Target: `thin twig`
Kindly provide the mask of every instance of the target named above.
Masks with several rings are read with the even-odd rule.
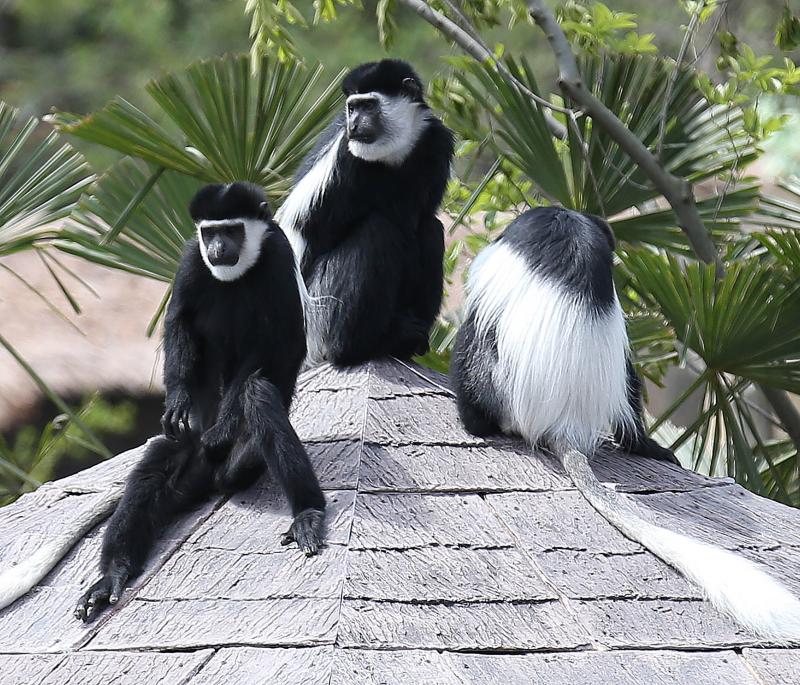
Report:
[[[676,61],[669,79],[664,93],[660,118],[656,149],[656,156],[660,161],[662,158],[663,144],[670,101],[674,87],[677,81],[686,52],[698,22],[700,13],[705,6],[705,2],[698,4],[692,14],[684,37],[677,56]]]
[[[527,5],[533,19],[544,32],[556,57],[559,70],[559,85],[566,95],[592,117],[593,121],[604,130],[637,165],[669,203],[676,215],[679,225],[686,235],[695,253],[703,262],[715,264],[720,275],[724,273],[722,262],[715,246],[703,223],[696,205],[691,184],[684,179],[674,176],[664,168],[642,141],[629,130],[622,121],[585,87],[569,42],[553,14],[543,0],[528,0]]]
[[[551,110],[569,115],[571,110],[555,105],[532,91],[518,79],[480,42],[476,40],[453,20],[432,8],[423,0],[398,0],[403,4],[414,11],[426,21],[458,45],[468,54],[480,62],[490,62],[497,68],[501,75],[512,83],[527,96],[544,108],[543,115],[552,134],[560,139],[565,139],[567,129],[546,110]]]

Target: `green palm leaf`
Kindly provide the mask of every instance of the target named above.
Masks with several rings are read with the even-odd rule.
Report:
[[[795,287],[788,287],[785,275],[775,267],[753,258],[731,264],[723,278],[716,278],[713,267],[695,263],[683,264],[674,256],[642,250],[630,250],[623,257],[624,268],[632,275],[630,283],[642,300],[663,316],[681,343],[698,354],[711,371],[735,375],[748,380],[800,393],[800,301]]]
[[[147,91],[166,121],[163,126],[129,102],[119,98],[86,119],[65,112],[53,115],[52,119],[61,130],[151,164],[208,182],[250,181],[262,185],[271,196],[279,198],[287,193],[292,175],[320,132],[340,106],[339,79],[322,86],[322,66],[308,68],[296,62],[279,63],[263,57],[253,64],[246,56],[228,57],[195,63],[180,73],[167,75],[148,84]]]
[[[472,62],[455,74],[455,78],[490,114],[493,149],[531,178],[548,199],[579,210],[609,217],[620,240],[673,248],[690,255],[689,246],[670,209],[640,210],[660,196],[633,162],[603,130],[593,128],[590,118],[579,116],[568,128],[567,141],[555,144],[544,121],[540,106],[503,78],[489,65]],[[695,85],[692,71],[680,70],[670,94],[661,158],[666,170],[695,182],[732,173],[756,157],[757,151],[744,130],[742,113],[738,109],[709,106]],[[663,60],[641,55],[588,58],[580,64],[586,84],[649,148],[657,151],[665,85],[672,75],[672,66]],[[758,204],[758,189],[750,183],[731,190],[728,186],[699,203],[701,214],[712,234],[725,235],[737,229],[742,216],[754,213]],[[506,65],[516,78],[537,95],[542,96],[528,63],[509,60]],[[637,215],[629,216],[634,207]]]
[[[38,125],[37,119],[20,120],[17,111],[0,101],[0,257],[29,247],[37,240],[51,233],[49,225],[68,215],[83,191],[92,180],[91,172],[82,155],[61,140],[55,131],[50,131],[42,140],[36,140],[34,133]]]
[[[56,245],[64,251],[103,265],[167,282],[171,281],[187,238],[194,234],[195,228],[187,210],[188,204],[201,182],[185,175],[168,171],[159,176],[151,191],[132,208],[124,225],[114,240],[106,240],[117,219],[129,207],[137,192],[152,176],[154,170],[142,161],[124,158],[96,181],[74,210]]]

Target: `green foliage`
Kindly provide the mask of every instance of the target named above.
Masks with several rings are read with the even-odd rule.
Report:
[[[70,146],[62,141],[54,130],[37,140],[35,136],[39,123],[36,119],[20,119],[17,112],[0,101],[0,267],[20,281],[35,295],[43,299],[55,309],[37,289],[3,261],[3,257],[25,250],[35,250],[74,311],[79,311],[77,303],[64,284],[59,274],[62,269],[60,262],[42,247],[56,234],[52,224],[69,214],[93,178],[83,157]],[[98,454],[108,456],[108,452],[89,427],[55,393],[27,362],[14,346],[0,333],[0,345],[28,374],[45,396],[49,397],[82,433],[84,443]],[[0,451],[0,469],[14,470],[16,465],[7,461]]]
[[[617,54],[639,54],[656,52],[657,48],[652,42],[656,34],[651,33],[640,35],[634,30],[637,28],[636,15],[632,13],[613,11],[601,2],[594,2],[588,7],[573,0],[569,0],[558,12],[561,25],[570,40],[579,48],[593,54],[598,54],[602,51],[608,50]]]
[[[245,0],[245,11],[250,17],[251,56],[254,62],[265,55],[274,54],[280,62],[297,62],[301,57],[290,29],[292,26],[307,28],[311,25],[331,22],[338,17],[338,8],[349,5],[360,6],[360,0],[314,0],[312,4],[314,12],[310,20],[291,0]]]
[[[0,506],[10,503],[25,492],[34,489],[44,482],[53,478],[55,469],[64,457],[79,463],[85,462],[94,456],[94,448],[86,443],[84,432],[69,415],[60,414],[42,428],[31,425],[21,427],[16,431],[13,442],[9,443],[0,436]],[[122,401],[113,404],[96,395],[85,400],[76,414],[84,424],[101,437],[127,434],[133,429],[137,410],[134,402]]]
[[[119,98],[86,119],[69,113],[57,113],[51,118],[59,129],[83,139],[155,165],[207,182],[246,180],[263,185],[271,196],[282,197],[288,191],[289,179],[317,135],[341,104],[336,81],[330,83],[319,96],[312,95],[324,72],[321,65],[308,69],[295,62],[279,62],[263,56],[254,62],[244,57],[226,57],[193,64],[182,72],[170,74],[149,83],[146,90],[170,126],[160,124],[131,103]]]
[[[49,225],[67,215],[93,178],[82,156],[62,141],[53,130],[37,141],[35,134],[40,123],[35,119],[20,120],[17,111],[0,101],[0,257],[29,248],[52,230]]]

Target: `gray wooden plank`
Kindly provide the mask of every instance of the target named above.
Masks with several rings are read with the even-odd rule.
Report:
[[[123,653],[81,652],[68,655],[49,676],[41,681],[41,685],[58,685],[78,683],[82,685],[107,685],[111,682],[115,685],[180,685],[188,680],[213,654],[212,650],[202,650],[185,653],[177,653],[127,652]]]
[[[305,442],[316,442],[342,440],[356,440],[360,438],[365,419],[366,393],[364,389],[347,388],[334,391],[325,390],[298,393],[293,401],[290,416],[291,422],[301,440]]]
[[[459,421],[454,400],[450,396],[434,395],[411,395],[379,400],[373,399],[368,400],[366,425],[364,431],[364,441],[385,445],[428,444],[477,445],[484,444],[483,440],[467,433]]]
[[[591,462],[597,478],[603,482],[615,484],[618,491],[629,492],[688,491],[704,487],[710,487],[732,484],[733,478],[710,478],[666,462],[624,454],[618,451],[605,449],[599,452]]]
[[[189,543],[198,547],[224,549],[241,553],[254,552],[278,552],[282,550],[280,539],[291,523],[290,510],[285,498],[269,485],[265,487],[256,486],[234,496],[213,515],[206,524],[189,539]],[[326,544],[345,544],[348,539],[352,514],[354,491],[326,491],[327,510],[326,515]]]
[[[358,466],[361,453],[361,443],[357,441],[331,441],[333,442],[306,443],[306,449],[322,488],[327,489],[354,489],[358,480]]]
[[[674,570],[649,553],[618,554],[610,555],[574,550],[550,550],[535,555],[537,564],[546,577],[562,594],[571,598],[691,598],[702,599],[702,593]]]
[[[742,656],[765,684],[774,685],[797,685],[800,681],[800,649],[745,649]]]
[[[556,549],[586,550],[601,553],[628,553],[642,550],[641,546],[627,539],[602,517],[593,508],[577,491],[536,493],[504,493],[487,495],[486,501],[511,528],[519,541],[525,548],[538,552]]]
[[[347,563],[347,579],[344,591],[345,597],[378,600],[390,600],[411,602],[450,601],[466,602],[497,601],[539,601],[558,598],[536,572],[524,555],[518,549],[486,549],[452,548],[439,546],[402,550],[374,550],[350,551]]]
[[[332,647],[292,648],[259,648],[245,647],[220,649],[214,656],[191,681],[192,685],[264,685],[329,685],[331,673]]]
[[[336,368],[327,363],[309,369],[300,374],[296,389],[297,394],[324,390],[331,391],[343,389],[366,389],[370,374],[370,369],[369,365],[345,368]]]
[[[361,494],[357,497],[351,544],[352,549],[369,549],[390,548],[401,549],[431,545],[457,545],[477,547],[512,546],[513,542],[509,534],[493,516],[483,499],[475,495],[397,494]]]
[[[134,599],[109,620],[90,642],[87,648],[101,650],[142,649],[186,649],[210,646],[238,645],[295,646],[327,644],[333,642],[339,609],[339,600],[294,598],[269,600],[233,600],[219,601],[215,599],[148,601]]]
[[[101,492],[123,482],[132,468],[142,458],[146,444],[122,453],[91,467],[82,470],[68,477],[53,482],[53,486],[71,493],[90,492]]]
[[[405,366],[396,361],[384,360],[377,360],[370,363],[370,374],[368,388],[369,397],[375,399],[393,398],[398,396],[438,394],[449,397],[453,396],[449,389],[449,381],[446,376],[412,363]]]
[[[185,544],[142,589],[136,597],[143,599],[215,599],[222,602],[232,599],[261,599],[298,597],[315,598],[338,598],[341,594],[344,571],[345,546],[331,545],[324,548],[315,557],[306,557],[293,547],[285,547],[281,552],[259,553],[240,553],[235,551],[201,548]]]
[[[18,501],[0,510],[0,568],[4,569],[14,565],[27,558],[44,544],[65,535],[69,523],[76,517],[88,511],[104,497],[103,493],[89,493],[77,495],[68,495],[62,490],[51,486],[42,488],[22,498]]]
[[[587,646],[588,636],[561,602],[524,603],[418,604],[345,600],[342,607],[337,646],[345,647],[394,648],[465,649],[489,651],[495,650],[512,651],[575,649]]]
[[[0,672],[4,685],[29,685],[42,683],[47,674],[56,667],[63,658],[63,655],[45,655],[39,654],[17,655],[0,655]]]
[[[759,685],[733,651],[706,652],[649,651],[599,652],[589,651],[580,653],[515,655],[486,655],[454,654],[449,657],[464,685],[479,685],[544,683],[551,685],[674,685]]]
[[[636,500],[657,513],[657,519],[660,524],[707,541],[730,548],[745,546],[769,547],[779,545],[800,546],[800,511],[753,494],[738,485],[707,488],[690,492],[646,495],[635,496]]]
[[[42,653],[68,651],[89,633],[89,627],[74,618],[73,613],[79,595],[76,588],[68,587],[57,588],[49,587],[39,587],[34,589],[15,603],[0,612],[0,652]]]
[[[711,604],[700,601],[653,600],[598,600],[594,601],[576,601],[574,605],[579,615],[600,643],[613,648],[671,648],[694,649],[705,647],[725,647],[749,645],[755,643],[755,637],[716,610]]]
[[[365,444],[361,461],[360,489],[367,492],[392,491],[450,491],[481,492],[526,490],[541,491],[573,488],[572,483],[553,460],[538,454],[532,454],[528,448],[516,441],[497,441],[491,445],[476,446],[428,445],[406,445],[398,446]]]
[[[338,649],[334,651],[333,668],[330,685],[463,685],[466,681],[457,675],[452,654],[447,652],[442,653],[431,650],[402,650],[398,651],[351,649]],[[491,682],[512,685],[513,681],[503,679]]]

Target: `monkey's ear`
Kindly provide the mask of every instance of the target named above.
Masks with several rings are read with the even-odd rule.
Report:
[[[264,221],[268,222],[272,220],[272,214],[266,201],[260,202],[259,209],[258,218]]]
[[[415,79],[409,77],[402,80],[402,88],[405,93],[414,99],[420,98],[422,94],[421,89],[419,85]]]

